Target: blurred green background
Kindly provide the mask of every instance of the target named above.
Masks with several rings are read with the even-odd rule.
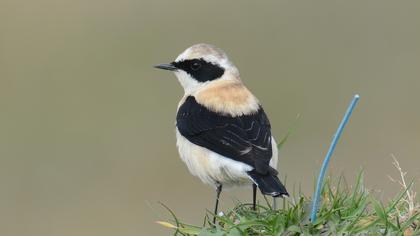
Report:
[[[262,102],[271,120],[274,134],[279,141],[300,115],[294,132],[280,153],[280,170],[287,178],[288,189],[292,192],[301,186],[304,193],[311,194],[320,164],[339,121],[354,93],[360,93],[361,100],[339,144],[331,164],[330,173],[341,174],[352,180],[362,167],[365,171],[367,187],[378,190],[385,201],[399,190],[399,186],[388,180],[387,175],[398,175],[392,166],[391,153],[395,154],[411,178],[419,178],[420,167],[420,1],[232,1],[56,0],[0,0],[0,235],[8,236],[133,235],[170,235],[169,231],[155,224],[155,220],[167,219],[168,215],[156,202],[164,202],[187,222],[200,224],[206,208],[212,210],[215,191],[190,175],[178,156],[175,145],[174,122],[177,103],[183,92],[174,75],[153,69],[153,64],[171,61],[186,48],[198,42],[212,43],[224,49],[240,70],[243,80]],[[221,209],[231,207],[234,199],[251,201],[251,189],[242,188],[223,192]]]

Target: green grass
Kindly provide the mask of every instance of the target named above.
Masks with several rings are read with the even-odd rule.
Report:
[[[386,203],[381,202],[375,194],[369,191],[364,187],[362,173],[358,176],[354,187],[349,187],[344,178],[339,178],[334,181],[328,178],[323,186],[318,218],[315,222],[310,222],[311,199],[299,194],[283,200],[280,199],[279,209],[275,210],[271,208],[271,204],[267,199],[263,204],[259,204],[256,211],[252,210],[251,204],[239,203],[232,209],[218,215],[216,226],[211,223],[214,214],[207,212],[202,226],[196,226],[184,223],[168,208],[174,219],[173,222],[157,222],[174,230],[174,235],[196,235],[203,236],[244,235],[401,235],[405,236],[420,235],[420,206],[415,202],[415,193],[412,189],[412,184],[407,185],[404,178],[405,174],[400,168],[401,180],[395,181],[403,187],[401,193],[392,200]]]

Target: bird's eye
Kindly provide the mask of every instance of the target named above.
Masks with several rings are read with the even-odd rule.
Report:
[[[202,65],[198,62],[194,62],[191,66],[191,69],[195,71],[199,69],[201,66]]]

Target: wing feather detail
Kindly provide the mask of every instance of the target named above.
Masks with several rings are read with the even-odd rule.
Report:
[[[181,135],[194,144],[201,146],[228,158],[245,163],[253,167],[259,174],[265,174],[268,172],[277,172],[268,165],[272,156],[271,131],[271,127],[268,119],[261,106],[257,112],[252,114],[237,116],[232,116],[211,111],[196,101],[194,97],[189,96],[179,108],[177,115],[176,124],[177,128]]]

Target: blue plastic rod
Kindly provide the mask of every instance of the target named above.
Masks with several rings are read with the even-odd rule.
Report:
[[[322,187],[324,181],[325,173],[328,167],[329,162],[333,152],[345,126],[348,122],[353,110],[357,103],[360,97],[357,93],[356,95],[354,95],[353,99],[349,105],[345,114],[333,138],[328,151],[324,159],[317,182],[316,189],[313,201],[312,203],[311,222],[315,222],[317,217],[317,214]]]

